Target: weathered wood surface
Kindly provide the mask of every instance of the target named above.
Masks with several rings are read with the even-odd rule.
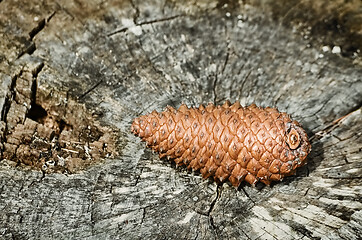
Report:
[[[0,4],[0,66],[1,152],[5,152],[6,132],[24,120],[24,113],[10,110],[16,100],[10,97],[23,95],[16,86],[27,72],[37,85],[36,95],[50,93],[47,105],[55,94],[77,100],[98,115],[98,120],[104,125],[119,131],[118,156],[103,161],[75,174],[61,173],[46,174],[5,158],[0,161],[0,237],[4,239],[241,239],[357,239],[362,236],[362,122],[361,5],[360,1],[299,1],[238,1],[180,1],[14,1],[2,0]],[[312,149],[308,165],[299,170],[297,174],[269,187],[261,184],[254,188],[244,183],[237,191],[227,183],[220,186],[211,181],[203,180],[200,175],[175,166],[153,153],[137,138],[129,130],[132,119],[140,114],[163,109],[167,104],[177,107],[183,102],[189,105],[211,102],[219,104],[228,99],[242,103],[276,107],[289,113],[302,124],[312,138]]]

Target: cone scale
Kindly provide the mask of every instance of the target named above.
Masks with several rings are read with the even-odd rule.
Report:
[[[190,169],[200,171],[204,178],[212,177],[218,182],[230,181],[236,188],[243,180],[253,185],[259,181],[268,185],[273,181],[277,181],[295,173],[296,169],[306,163],[306,158],[311,149],[307,135],[298,122],[292,120],[288,114],[281,112],[274,108],[260,108],[254,104],[247,107],[242,107],[239,102],[232,104],[228,101],[220,107],[210,104],[205,107],[201,105],[197,108],[189,108],[183,103],[178,110],[168,106],[164,112],[154,112],[134,119],[131,128],[132,132],[146,142],[148,146],[159,153],[161,158],[167,156],[173,159],[177,165],[183,165]]]

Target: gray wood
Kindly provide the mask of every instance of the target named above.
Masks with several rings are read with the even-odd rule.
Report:
[[[0,238],[5,239],[265,239],[359,239],[362,235],[362,152],[362,63],[360,54],[361,42],[361,1],[325,1],[159,1],[5,1],[0,1],[0,110],[8,114],[0,122],[0,149],[4,150],[6,131],[23,121],[28,107],[8,109],[10,96],[22,94],[12,85],[18,76],[25,80],[34,78],[37,84],[37,94],[59,94],[84,104],[90,112],[96,112],[101,123],[119,132],[118,156],[106,159],[74,174],[62,173],[47,174],[7,159],[0,160]],[[162,110],[167,104],[177,107],[183,102],[190,106],[209,102],[222,103],[227,99],[233,101],[238,100],[244,105],[255,103],[262,106],[273,106],[289,113],[304,126],[312,140],[312,151],[309,157],[309,163],[292,176],[269,187],[259,183],[255,189],[245,183],[237,190],[227,183],[218,186],[215,182],[202,179],[199,173],[191,173],[157,156],[129,131],[132,118],[155,110]],[[20,77],[29,72],[34,74],[28,78]],[[329,24],[334,24],[336,31],[331,30]]]

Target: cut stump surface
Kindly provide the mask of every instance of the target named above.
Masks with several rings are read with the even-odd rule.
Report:
[[[359,239],[362,235],[362,69],[361,52],[362,36],[361,1],[294,0],[290,1],[87,1],[18,1],[0,0],[0,239],[302,239]],[[168,105],[178,108],[182,103],[192,106],[210,102],[221,104],[226,100],[243,104],[276,107],[300,122],[311,138],[312,150],[308,157],[308,164],[299,169],[296,174],[268,187],[261,183],[254,187],[243,183],[237,190],[228,183],[220,184],[202,179],[201,174],[190,172],[153,153],[130,130],[132,119],[155,110],[161,111]]]

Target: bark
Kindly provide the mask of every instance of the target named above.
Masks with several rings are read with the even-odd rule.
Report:
[[[0,114],[0,235],[2,239],[278,239],[358,239],[362,234],[362,190],[361,186],[362,116],[361,1],[259,1],[60,1],[5,1],[0,1]],[[312,148],[307,165],[298,170],[296,174],[268,187],[261,183],[254,188],[244,183],[237,189],[226,183],[219,185],[211,180],[203,180],[200,174],[186,171],[154,153],[129,131],[132,119],[155,109],[159,111],[168,105],[178,108],[182,102],[192,106],[210,102],[221,104],[228,99],[246,105],[253,103],[263,106],[278,107],[300,122],[311,138]]]

